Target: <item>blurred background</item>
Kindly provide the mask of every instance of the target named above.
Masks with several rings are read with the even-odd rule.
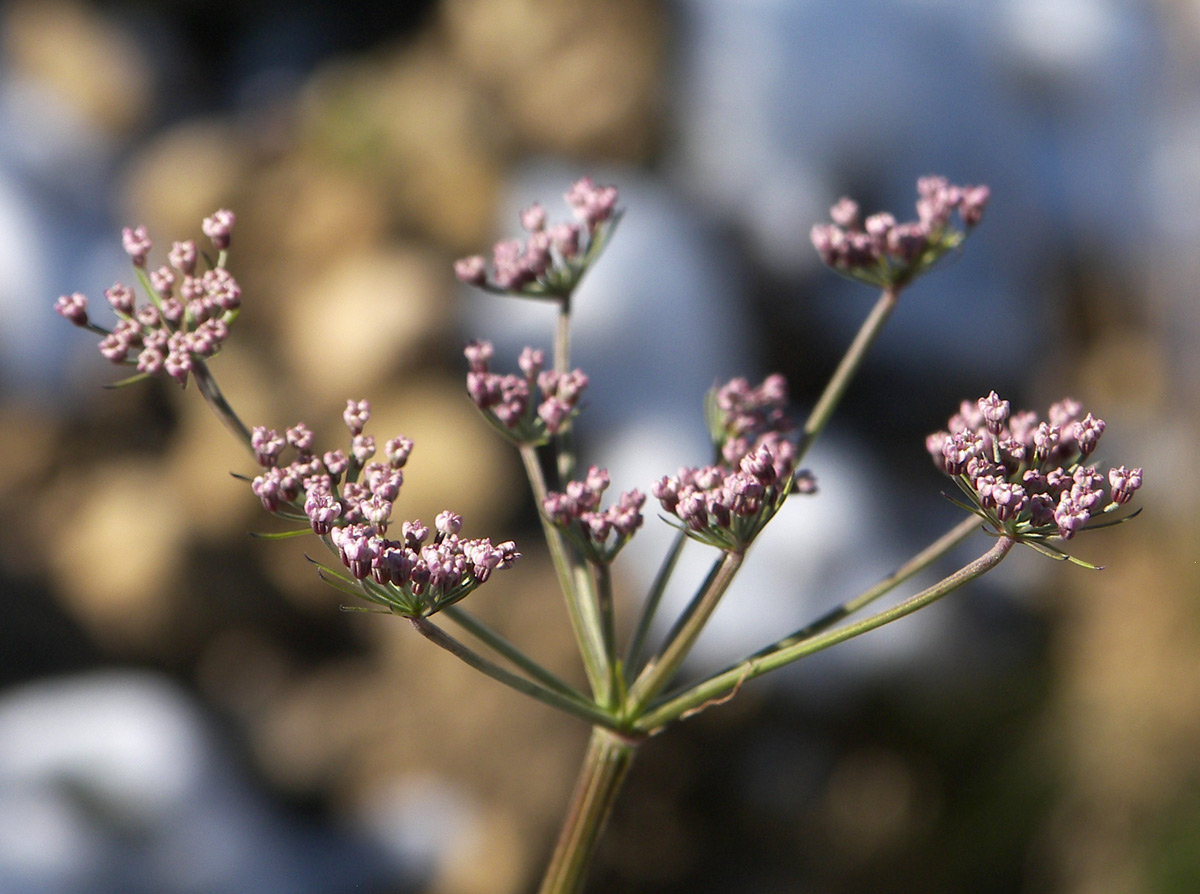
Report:
[[[280,529],[233,473],[254,470],[196,394],[160,382],[103,391],[123,374],[50,309],[56,296],[132,280],[119,228],[144,223],[161,251],[222,205],[238,213],[230,265],[244,289],[242,317],[212,369],[245,420],[280,428],[303,419],[334,447],[347,397],[371,399],[377,438],[403,433],[417,441],[397,512],[427,519],[448,506],[466,516],[468,534],[517,539],[526,559],[472,596],[468,607],[573,681],[582,679],[516,459],[476,416],[462,389],[461,342],[490,336],[505,367],[524,343],[549,347],[553,312],[459,289],[450,263],[518,232],[517,211],[537,199],[562,219],[561,193],[582,173],[619,186],[627,214],[609,251],[578,294],[575,358],[594,382],[581,430],[586,460],[610,466],[616,488],[640,487],[706,456],[700,399],[718,377],[786,372],[802,419],[875,296],[820,269],[807,233],[840,194],[906,219],[921,174],[992,186],[992,206],[960,256],[910,290],[810,462],[822,492],[791,504],[762,538],[687,670],[698,675],[778,638],[866,587],[960,519],[922,445],[959,405],[991,390],[1035,411],[1070,393],[1108,422],[1100,459],[1147,470],[1139,520],[1070,544],[1103,573],[1016,554],[981,583],[901,623],[756,683],[642,748],[599,854],[590,890],[633,892],[1189,892],[1200,889],[1200,527],[1196,524],[1200,303],[1200,5],[1191,0],[842,0],[690,0],[573,4],[534,0],[460,0],[389,4],[22,1],[0,3],[0,602],[0,890],[7,892],[416,892],[498,894],[530,890],[552,845],[588,731],[454,663],[396,619],[344,611],[302,557],[313,541],[255,542],[246,532]],[[628,620],[668,538],[651,516],[618,570]],[[694,546],[667,608],[679,607],[710,559]],[[981,536],[954,557],[963,562],[987,548]]]

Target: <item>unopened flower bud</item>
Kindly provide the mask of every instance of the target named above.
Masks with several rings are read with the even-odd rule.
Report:
[[[81,293],[77,292],[70,295],[59,296],[54,306],[55,311],[61,316],[78,326],[84,326],[88,324],[87,297]]]
[[[469,285],[481,286],[486,283],[486,260],[479,254],[454,261],[454,270],[456,277],[462,282]]]
[[[356,401],[348,400],[343,416],[344,421],[352,436],[360,435],[370,417],[370,403],[365,400]]]
[[[210,238],[215,248],[219,251],[227,250],[231,241],[231,235],[235,220],[235,216],[233,212],[226,209],[220,209],[202,221],[202,232]]]
[[[122,231],[122,242],[124,248],[136,267],[145,267],[146,257],[152,246],[147,230],[145,226],[139,226],[135,228],[125,227]]]
[[[830,219],[840,227],[848,230],[857,229],[859,225],[859,207],[857,203],[848,197],[841,197],[830,209]]]

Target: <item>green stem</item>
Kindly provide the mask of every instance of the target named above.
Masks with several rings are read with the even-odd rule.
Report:
[[[864,608],[902,583],[928,567],[981,528],[979,518],[971,517],[962,521],[911,559],[864,592],[836,607],[796,632],[748,657],[756,658],[811,637]]]
[[[687,540],[686,533],[677,530],[673,541],[659,569],[648,593],[633,637],[627,651],[625,665],[629,674],[635,674],[640,670],[646,643],[653,621],[665,590]]]
[[[628,699],[627,716],[636,718],[669,681],[686,657],[743,562],[743,554],[726,551],[714,566],[705,582],[670,635],[666,646],[660,654],[649,662],[631,686]]]
[[[571,297],[569,293],[560,299],[556,325],[554,348],[554,369],[560,375],[566,375],[570,370],[570,311]],[[572,478],[575,466],[575,456],[573,432],[573,424],[568,424],[565,429],[555,436],[557,467],[560,481],[563,485]]]
[[[566,604],[571,624],[593,694],[601,702],[607,702],[609,673],[605,663],[605,650],[595,603],[588,598],[589,592],[576,572],[579,568],[586,573],[587,569],[573,559],[568,545],[562,533],[546,516],[542,508],[547,494],[547,489],[535,448],[530,445],[520,445],[520,452],[533,493],[539,517]]]
[[[568,697],[587,702],[587,698],[579,691],[550,671],[496,631],[458,606],[449,606],[441,610],[441,614],[448,617],[465,630],[538,681]]]
[[[861,635],[919,610],[995,567],[1018,541],[1001,536],[986,553],[935,584],[893,607],[855,623],[796,642],[785,640],[786,645],[764,651],[690,688],[638,718],[633,726],[636,730],[648,734],[675,720],[692,713],[735,692],[744,682],[834,645]]]
[[[637,748],[637,744],[601,728],[594,728],[564,824],[539,890],[539,894],[575,894],[581,890],[588,867],[619,790],[627,775]]]
[[[599,615],[601,634],[605,650],[605,663],[609,673],[608,688],[608,705],[611,709],[616,706],[621,688],[618,681],[619,667],[617,654],[616,631],[611,571],[608,563],[598,563],[593,566],[596,580],[596,597]]]
[[[796,459],[797,465],[825,428],[867,353],[895,308],[898,300],[899,288],[892,286],[885,289],[857,333],[807,420],[800,439]]]
[[[204,361],[194,355],[191,374],[202,396],[227,428],[253,455],[254,451],[251,445],[251,433],[226,399]]]
[[[451,636],[426,617],[410,617],[409,621],[415,629],[429,640],[482,673],[515,690],[598,726],[614,730],[618,728],[617,720],[586,699],[570,697],[556,690],[549,689],[531,680],[513,673],[484,658]]]

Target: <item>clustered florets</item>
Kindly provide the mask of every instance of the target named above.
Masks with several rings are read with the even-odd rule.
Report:
[[[787,385],[784,377],[776,373],[754,388],[742,377],[710,390],[706,398],[706,415],[718,462],[712,465],[681,469],[676,476],[664,476],[650,490],[663,509],[675,516],[692,538],[729,550],[745,550],[792,492],[813,493],[816,486],[809,472],[796,472],[797,447],[788,439],[792,428],[786,413]]]
[[[608,236],[616,216],[617,189],[611,186],[599,187],[587,176],[575,183],[564,196],[577,221],[549,224],[544,208],[538,202],[521,212],[521,225],[529,234],[527,241],[504,240],[494,244],[492,261],[492,274],[489,279],[486,259],[478,254],[455,262],[455,274],[461,282],[500,292],[524,294],[539,297],[568,295],[589,263],[595,258]]]
[[[723,464],[681,469],[676,476],[664,476],[650,489],[663,508],[678,518],[684,530],[695,539],[727,550],[744,551],[781,506],[795,486],[794,446],[788,440],[779,438],[761,444],[742,458],[733,470]]]
[[[1053,536],[1069,540],[1102,513],[1110,513],[1129,502],[1142,482],[1142,468],[1115,467],[1108,472],[1109,502],[1104,506],[1104,478],[1095,465],[1082,465],[1095,450],[1105,427],[1104,421],[1084,412],[1079,402],[1068,398],[1051,406],[1045,422],[1029,411],[1011,412],[1009,403],[993,392],[975,402],[963,401],[957,414],[949,420],[948,429],[928,436],[926,445],[936,464],[956,481],[972,501],[973,508],[998,530],[1031,541]]]
[[[733,468],[767,434],[786,435],[793,427],[786,414],[788,395],[786,378],[779,374],[769,375],[758,387],[751,387],[746,379],[737,377],[720,387],[711,390],[706,399],[706,414],[710,435],[724,462]]]
[[[609,563],[643,524],[641,509],[645,501],[645,495],[636,489],[622,493],[617,503],[604,510],[600,510],[601,496],[611,483],[608,471],[592,465],[584,480],[568,482],[564,492],[550,492],[543,502],[543,508],[548,518],[556,525],[564,530],[593,562]]]
[[[511,541],[495,545],[488,539],[460,539],[462,517],[445,510],[435,520],[436,535],[429,544],[429,531],[418,519],[401,523],[402,540],[387,540],[393,505],[404,481],[402,470],[414,446],[409,438],[397,437],[384,443],[386,462],[372,461],[376,451],[374,438],[362,433],[370,415],[369,402],[349,400],[343,417],[351,436],[350,456],[337,449],[316,456],[313,434],[302,422],[281,435],[274,430],[256,426],[251,435],[251,445],[264,471],[250,485],[267,510],[292,517],[301,509],[315,534],[328,538],[354,580],[364,582],[362,592],[367,598],[409,616],[427,616],[455,602],[488,579],[493,571],[510,567],[520,555]],[[297,451],[296,459],[286,466],[279,466],[279,456],[288,445]]]
[[[495,353],[492,344],[486,341],[471,341],[463,349],[468,362],[467,392],[478,408],[508,437],[517,443],[530,444],[543,444],[550,435],[557,434],[577,412],[579,400],[588,383],[588,377],[579,369],[564,373],[544,369],[545,356],[543,351],[526,347],[517,359],[522,375],[492,373],[487,366]]]
[[[135,289],[118,282],[105,291],[105,297],[118,319],[110,331],[89,321],[86,296],[80,293],[59,297],[54,310],[77,325],[87,327],[102,335],[99,351],[114,364],[133,364],[143,376],[165,373],[184,385],[196,358],[209,358],[218,352],[241,303],[241,289],[234,277],[221,265],[196,275],[198,251],[194,241],[175,242],[168,256],[169,264],[147,272],[146,263],[152,243],[144,226],[123,229],[122,242],[151,301],[138,305]],[[220,251],[228,247],[234,220],[233,213],[222,209],[204,221],[204,230]]]
[[[845,196],[829,210],[833,223],[815,224],[811,231],[811,241],[825,264],[848,277],[881,287],[901,286],[928,268],[947,252],[959,246],[971,229],[980,222],[990,196],[987,186],[955,186],[943,177],[930,176],[918,179],[917,220],[900,223],[888,212],[875,213],[862,222],[858,204]],[[951,226],[952,214],[957,211],[963,230]]]

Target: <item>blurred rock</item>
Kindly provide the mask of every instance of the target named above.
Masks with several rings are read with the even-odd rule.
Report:
[[[133,36],[91,5],[71,0],[19,0],[9,3],[3,14],[3,41],[6,65],[12,73],[40,82],[65,100],[91,124],[111,136],[126,136],[142,124],[151,112],[154,91],[153,74],[148,58]]]
[[[607,161],[637,161],[646,159],[660,137],[664,97],[661,81],[666,25],[658,5],[624,0],[597,5],[556,3],[545,0],[503,0],[499,2],[451,0],[443,5],[442,18],[456,62],[468,70],[509,119],[520,143],[527,152],[601,158]]]
[[[108,673],[43,682],[8,691],[0,701],[0,888],[11,894],[101,894],[117,890],[131,894],[238,894],[251,890],[268,894],[336,894],[405,879],[405,868],[369,841],[332,830],[303,825],[268,805],[237,771],[229,751],[218,742],[210,725],[181,691],[153,674]]]
[[[200,222],[220,207],[236,207],[253,160],[253,155],[243,136],[227,121],[215,119],[206,121],[194,119],[157,134],[131,160],[124,177],[122,205],[128,227],[144,223],[155,243],[154,256],[163,264],[172,241],[192,238],[207,251],[212,247],[200,233]]]
[[[280,315],[276,329],[290,378],[319,403],[332,404],[369,391],[421,357],[426,346],[443,345],[451,322],[447,307],[451,286],[448,268],[440,257],[408,247],[332,256],[328,267],[302,284],[287,298],[291,306]]]
[[[482,96],[435,40],[425,39],[375,56],[326,66],[312,81],[303,96],[300,127],[307,150],[334,167],[353,171],[387,199],[389,212],[399,227],[465,251],[486,237],[496,186],[501,174],[500,148],[503,138]]]

